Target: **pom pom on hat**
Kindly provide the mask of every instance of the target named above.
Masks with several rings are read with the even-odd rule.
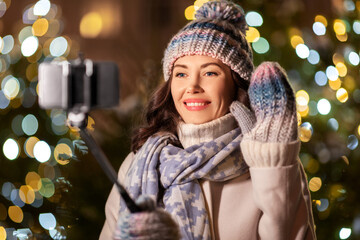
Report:
[[[229,1],[223,0],[215,0],[204,3],[197,11],[195,17],[196,19],[190,22],[175,35],[170,41],[164,54],[163,63],[163,72],[165,81],[169,80],[171,76],[173,65],[176,60],[184,56],[195,55],[200,55],[209,56],[219,60],[229,67],[240,76],[238,86],[242,86],[241,81],[249,82],[254,68],[252,57],[252,51],[251,47],[246,39],[245,34],[248,27],[246,23],[243,9],[238,5]]]
[[[208,20],[212,19],[216,19],[230,22],[236,27],[240,29],[243,34],[246,34],[246,30],[248,30],[248,26],[245,19],[245,14],[243,9],[238,5],[234,3],[225,1],[211,1],[203,4],[196,12],[195,16],[196,20],[208,19]]]

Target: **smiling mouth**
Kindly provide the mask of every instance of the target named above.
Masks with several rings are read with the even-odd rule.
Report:
[[[204,106],[207,104],[204,102],[200,103],[196,102],[192,102],[186,103],[186,102],[184,103],[188,106]]]
[[[210,102],[209,102],[200,101],[202,102],[190,101],[189,102],[185,101],[184,104],[187,110],[192,111],[199,111],[204,109],[209,106]]]

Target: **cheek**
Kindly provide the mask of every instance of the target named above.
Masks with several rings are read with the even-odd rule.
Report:
[[[235,100],[235,96],[236,96],[235,92],[235,88],[233,85],[232,87],[222,86],[221,88],[217,88],[216,91],[217,91],[217,95],[220,101],[224,103],[222,104],[228,104]]]

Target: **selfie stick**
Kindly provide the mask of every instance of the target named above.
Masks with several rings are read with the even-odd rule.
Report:
[[[141,209],[133,200],[129,195],[124,187],[118,182],[117,175],[114,169],[104,153],[101,149],[97,144],[92,136],[88,131],[86,127],[87,114],[81,113],[77,113],[70,112],[68,116],[68,122],[73,126],[77,126],[80,130],[80,135],[90,150],[92,154],[102,169],[110,180],[112,182],[116,185],[122,198],[126,204],[129,210],[133,213],[142,211]]]
[[[126,190],[119,182],[117,178],[117,174],[109,161],[106,156],[86,128],[87,124],[87,120],[88,112],[90,108],[90,84],[93,66],[92,60],[87,60],[83,61],[82,58],[80,64],[85,64],[86,70],[84,77],[84,104],[79,105],[72,108],[68,111],[68,123],[72,126],[80,128],[80,135],[88,147],[102,169],[110,180],[112,182],[116,185],[122,198],[125,202],[129,210],[133,213],[143,211],[133,200],[129,195]]]

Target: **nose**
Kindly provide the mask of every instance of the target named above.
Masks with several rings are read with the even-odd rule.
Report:
[[[189,93],[193,94],[196,93],[200,93],[204,92],[203,88],[201,86],[200,82],[200,78],[194,77],[196,78],[194,78],[190,80],[188,85],[186,89],[186,92]]]

